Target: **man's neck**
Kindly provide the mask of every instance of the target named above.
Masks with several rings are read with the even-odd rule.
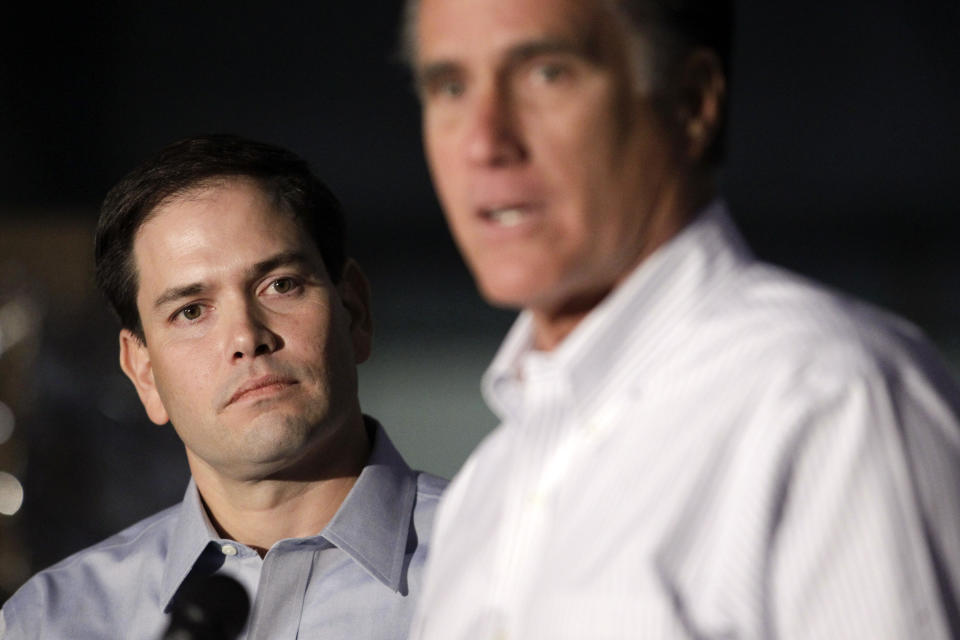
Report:
[[[621,269],[602,286],[580,292],[557,303],[531,307],[533,319],[534,348],[541,351],[550,351],[558,347],[583,319],[652,254],[681,232],[700,210],[716,197],[716,189],[712,174],[704,174],[696,179],[690,178],[682,188],[677,187],[670,190],[668,195],[658,206],[658,211],[648,217],[648,225],[643,242],[633,260],[622,265]]]
[[[356,482],[369,456],[371,448],[370,440],[364,435],[363,439],[355,438],[348,443],[339,443],[329,449],[337,451],[334,465],[317,462],[316,467],[324,471],[320,474],[297,477],[239,479],[221,474],[189,455],[191,470],[211,522],[220,535],[237,541],[257,550],[262,557],[278,540],[318,535],[333,517]]]

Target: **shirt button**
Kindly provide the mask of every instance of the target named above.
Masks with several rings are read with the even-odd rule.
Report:
[[[226,556],[233,556],[237,555],[238,551],[237,547],[231,544],[222,544],[221,549],[222,553]]]

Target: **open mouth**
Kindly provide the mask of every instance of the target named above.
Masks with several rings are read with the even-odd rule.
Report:
[[[501,226],[508,227],[512,227],[521,223],[526,215],[524,211],[519,208],[514,207],[494,210],[487,212],[485,218]]]
[[[499,227],[508,228],[519,226],[531,217],[534,209],[529,205],[526,204],[522,205],[513,205],[498,207],[480,210],[482,219]]]

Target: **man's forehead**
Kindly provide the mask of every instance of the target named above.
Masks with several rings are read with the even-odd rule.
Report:
[[[177,236],[181,232],[209,219],[225,218],[239,210],[249,209],[272,221],[289,220],[300,230],[300,223],[291,211],[268,192],[259,181],[252,177],[227,175],[206,178],[165,197],[155,204],[141,222],[135,233],[134,244],[149,229],[160,226],[165,228],[166,236]],[[206,215],[198,216],[201,212]]]
[[[138,280],[143,281],[145,275],[175,276],[177,271],[214,265],[231,266],[239,270],[247,264],[256,264],[267,254],[296,252],[314,258],[319,252],[295,215],[285,207],[280,206],[253,180],[227,179],[201,185],[170,197],[155,208],[138,229],[134,237],[132,257]],[[149,275],[142,272],[146,268],[150,270]]]
[[[496,55],[518,45],[539,40],[564,41],[579,48],[587,48],[598,35],[603,25],[613,18],[610,0],[422,0],[417,22],[416,39],[417,65],[421,66],[439,61],[465,58],[481,50],[488,54]]]

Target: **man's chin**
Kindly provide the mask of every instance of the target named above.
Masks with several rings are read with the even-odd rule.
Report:
[[[541,278],[531,277],[515,270],[510,273],[494,272],[474,273],[480,294],[487,303],[495,307],[509,309],[522,309],[534,306],[546,284]]]

